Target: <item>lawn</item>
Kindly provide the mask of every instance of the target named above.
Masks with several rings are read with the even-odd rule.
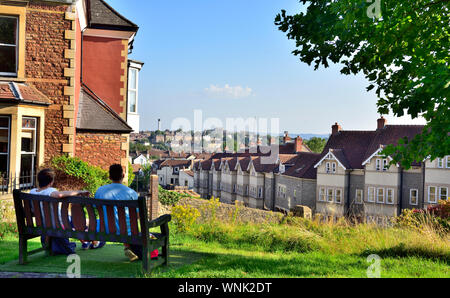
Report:
[[[151,276],[141,274],[141,262],[130,263],[123,254],[122,245],[108,244],[104,249],[87,251],[77,250],[81,260],[81,272],[82,276],[103,277],[173,277],[194,278],[239,277],[251,278],[272,277],[276,278],[313,277],[365,277],[368,266],[367,257],[371,252],[359,253],[331,253],[320,250],[312,250],[301,252],[272,249],[231,241],[225,244],[213,239],[207,240],[201,239],[194,233],[172,233],[170,267],[155,270]],[[381,265],[381,277],[450,277],[448,256],[408,255],[394,249],[388,252],[378,251],[382,256]],[[18,251],[18,242],[16,238],[9,235],[6,239],[0,240],[0,271],[9,272],[30,272],[65,273],[68,265],[65,256],[47,257],[42,253],[29,258],[30,264],[23,266],[17,265]],[[39,247],[39,241],[31,241],[30,250]]]

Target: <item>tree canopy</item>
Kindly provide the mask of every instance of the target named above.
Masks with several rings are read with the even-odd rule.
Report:
[[[401,163],[404,167],[409,168],[412,161],[421,161],[428,157],[433,159],[450,154],[450,118],[448,98],[450,94],[450,69],[449,65],[450,39],[450,23],[449,0],[402,0],[392,1],[370,0],[300,0],[307,7],[306,12],[288,16],[284,10],[276,16],[275,25],[282,31],[286,33],[288,38],[296,41],[296,48],[293,52],[301,61],[314,66],[315,71],[321,66],[326,68],[331,63],[342,64],[341,73],[346,75],[362,73],[369,82],[367,91],[375,91],[378,98],[378,112],[386,116],[391,110],[394,115],[400,117],[407,113],[414,119],[420,116],[424,117],[427,123],[422,133],[412,140],[402,139],[397,147],[391,146],[385,149],[385,154],[392,156],[395,162]]]

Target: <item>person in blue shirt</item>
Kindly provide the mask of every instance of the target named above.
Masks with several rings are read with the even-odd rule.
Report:
[[[95,199],[112,200],[138,200],[138,195],[135,191],[122,184],[125,176],[123,169],[121,165],[115,164],[110,167],[109,172],[110,179],[112,182],[112,184],[106,185],[99,188],[95,194]],[[125,255],[129,258],[131,262],[138,259],[142,259],[142,246],[126,244],[124,244],[124,251]],[[108,223],[106,220],[105,228],[109,233],[109,224],[115,224],[117,233],[120,234],[120,230],[118,222],[118,213],[117,208],[114,208],[115,216],[115,223]],[[127,230],[128,235],[131,235],[130,226],[130,221],[129,216],[128,209],[126,209],[126,214]],[[106,215],[106,207],[104,211]]]

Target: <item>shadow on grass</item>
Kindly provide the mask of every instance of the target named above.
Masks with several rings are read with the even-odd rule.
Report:
[[[79,255],[81,262],[81,275],[89,277],[112,277],[125,278],[144,277],[142,270],[142,261],[130,262],[123,252],[123,246],[118,244],[107,244],[104,248],[96,250],[83,250],[79,249],[80,245],[77,243],[78,248],[76,253]],[[67,263],[67,256],[47,256],[43,252],[28,257],[28,264],[19,266],[17,258],[18,253],[12,254],[12,259],[0,266],[0,272],[24,272],[65,274],[68,268],[72,263]],[[182,249],[172,248],[170,252],[170,266],[155,270],[155,272],[166,272],[171,270],[175,270],[180,267],[191,264],[201,259],[204,254],[187,251]],[[2,246],[14,247],[17,252],[17,241],[8,241],[11,243],[5,243],[2,240]]]
[[[424,248],[416,247],[407,247],[402,244],[396,246],[384,249],[374,250],[367,250],[357,256],[366,257],[370,255],[374,254],[378,255],[384,258],[406,258],[415,257],[423,259],[426,259],[434,261],[440,261],[446,263],[446,265],[450,265],[450,254],[444,252],[432,251],[428,249]]]

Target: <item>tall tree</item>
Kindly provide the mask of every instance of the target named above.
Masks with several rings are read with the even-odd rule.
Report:
[[[422,116],[428,121],[423,132],[412,140],[402,139],[396,147],[390,146],[385,150],[385,154],[392,156],[395,162],[399,162],[408,169],[412,161],[419,161],[429,157],[433,159],[450,154],[450,107],[448,99],[450,92],[450,69],[449,64],[450,42],[450,16],[448,0],[397,0],[393,1],[377,0],[300,0],[307,8],[306,12],[288,16],[284,10],[276,16],[275,23],[281,31],[287,33],[287,37],[296,41],[296,48],[293,52],[301,61],[314,66],[315,71],[321,66],[326,68],[332,63],[343,65],[341,73],[345,75],[363,73],[370,83],[366,91],[375,90],[378,100],[377,104],[379,113],[385,115],[392,111],[395,116],[402,116],[407,112],[413,119]]]

